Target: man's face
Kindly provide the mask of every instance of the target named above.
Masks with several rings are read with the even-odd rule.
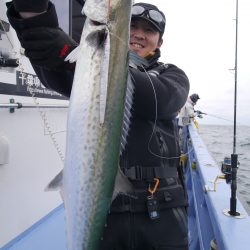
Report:
[[[160,34],[158,30],[151,24],[145,20],[144,20],[140,18],[133,18],[131,21],[130,36],[130,40],[129,49],[133,51],[142,57],[145,57],[149,55],[153,52],[154,52],[156,48],[160,48],[162,43],[162,39],[159,40],[160,36]]]

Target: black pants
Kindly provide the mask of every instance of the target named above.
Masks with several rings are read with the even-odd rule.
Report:
[[[184,207],[180,208],[171,208],[160,211],[160,218],[155,220],[150,219],[147,212],[141,212],[133,213],[129,212],[113,213],[109,214],[105,228],[100,250],[188,250],[187,221],[187,215]]]

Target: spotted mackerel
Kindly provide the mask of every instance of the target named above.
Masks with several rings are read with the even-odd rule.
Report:
[[[66,60],[77,61],[70,101],[67,129],[67,141],[65,163],[63,174],[63,196],[65,206],[68,246],[68,250],[93,250],[98,249],[106,219],[111,202],[113,190],[121,190],[114,187],[116,177],[118,170],[120,150],[124,147],[129,120],[129,112],[124,111],[130,109],[133,89],[131,83],[127,84],[128,74],[128,48],[130,17],[132,0],[87,0],[84,6],[83,11],[87,17],[83,30],[80,45],[77,49],[70,54]]]

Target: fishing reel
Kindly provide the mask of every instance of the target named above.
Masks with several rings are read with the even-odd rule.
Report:
[[[232,169],[231,158],[229,157],[224,157],[224,161],[222,163],[221,167],[221,171],[224,175],[226,182],[226,183],[230,184],[232,180]],[[237,166],[240,165],[239,160],[237,163]]]
[[[194,111],[196,116],[199,118],[203,118],[203,115],[207,115],[207,114],[201,111],[197,110]]]

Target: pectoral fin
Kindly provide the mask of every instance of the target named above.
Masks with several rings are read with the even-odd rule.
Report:
[[[47,186],[46,185],[45,191],[57,191],[62,189],[63,172],[63,171],[62,169],[50,182]]]

